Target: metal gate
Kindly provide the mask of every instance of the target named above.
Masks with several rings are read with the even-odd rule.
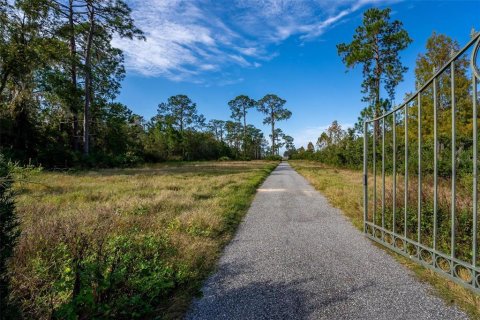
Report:
[[[480,46],[480,32],[472,31],[471,40],[460,51],[452,53],[448,62],[444,66],[433,70],[433,76],[399,106],[377,118],[364,122],[364,233],[371,239],[423,265],[480,294],[480,274],[478,244],[478,153],[478,83],[480,79],[477,57]]]

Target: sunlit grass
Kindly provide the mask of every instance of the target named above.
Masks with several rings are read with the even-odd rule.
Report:
[[[211,271],[222,247],[231,237],[251,201],[257,187],[278,162],[251,161],[247,162],[210,162],[167,164],[130,169],[119,169],[66,173],[43,172],[30,177],[29,183],[17,182],[17,210],[21,220],[22,233],[12,265],[13,277],[13,293],[28,318],[49,318],[53,315],[62,317],[74,313],[89,317],[141,318],[161,315],[168,318],[181,316],[206,275]]]
[[[363,229],[363,175],[361,171],[333,168],[314,161],[307,161],[295,160],[289,162],[295,170],[305,177],[316,189],[322,192],[333,206],[341,209],[357,228]],[[465,310],[475,319],[480,319],[480,297],[459,285],[442,277],[431,270],[427,269],[404,257],[387,250],[391,254],[403,264],[416,273],[421,280],[426,281],[432,285],[435,289],[447,302],[455,304]],[[391,183],[391,178],[387,177],[387,188]],[[380,191],[377,192],[377,206],[380,205],[378,201]],[[397,181],[398,185],[401,187],[403,181]],[[415,194],[415,189],[408,193]],[[368,185],[372,185],[371,179]],[[377,190],[381,189],[377,184]],[[378,185],[381,180],[377,180]],[[369,198],[373,196],[370,193]],[[457,208],[461,206],[460,203]]]

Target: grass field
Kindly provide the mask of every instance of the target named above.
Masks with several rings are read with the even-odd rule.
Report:
[[[308,161],[295,160],[289,162],[295,170],[305,177],[315,188],[323,193],[332,205],[342,210],[351,221],[357,228],[362,229],[363,223],[363,184],[361,171],[348,170],[328,167],[318,162],[312,161]],[[434,272],[419,265],[405,258],[386,249],[390,253],[403,264],[415,273],[422,281],[426,281],[432,285],[437,293],[450,303],[454,303],[466,311],[475,319],[480,319],[480,298],[468,290],[438,275]]]
[[[27,318],[43,319],[52,318],[72,318],[80,319],[109,317],[119,319],[142,318],[178,318],[185,312],[193,295],[197,293],[202,281],[212,270],[222,248],[229,240],[249,205],[257,187],[276,166],[277,162],[250,161],[246,162],[210,162],[165,164],[139,168],[66,173],[41,172],[28,177],[28,182],[21,181],[16,184],[18,213],[21,219],[22,232],[11,267],[13,279],[13,294]]]

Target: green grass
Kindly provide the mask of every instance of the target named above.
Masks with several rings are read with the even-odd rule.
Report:
[[[50,318],[114,318],[118,319],[145,318],[177,318],[183,315],[193,295],[197,294],[203,280],[212,270],[223,246],[229,241],[250,204],[257,187],[279,162],[250,161],[246,162],[219,162],[173,163],[129,169],[115,169],[66,173],[41,172],[30,177],[28,183],[17,182],[17,210],[20,216],[22,232],[11,266],[13,281],[13,297],[20,307],[25,318],[45,319]]]
[[[333,168],[314,161],[293,160],[289,162],[295,170],[305,177],[316,189],[322,192],[333,206],[342,210],[345,214],[358,229],[362,230],[363,226],[363,189],[362,172],[353,170]],[[468,313],[473,319],[480,319],[480,298],[472,292],[453,282],[448,280],[431,270],[425,268],[406,258],[380,246],[388,252],[417,275],[419,279],[428,283],[434,288],[435,292],[449,303],[457,305]]]

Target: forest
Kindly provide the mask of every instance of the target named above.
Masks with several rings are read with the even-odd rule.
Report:
[[[16,1],[0,0],[0,151],[6,158],[21,164],[38,165],[49,168],[132,166],[139,163],[176,160],[260,159],[268,155],[277,155],[281,147],[293,148],[293,139],[275,126],[278,121],[289,119],[292,113],[283,107],[287,101],[270,93],[257,101],[241,94],[224,105],[231,109],[231,119],[205,119],[196,104],[187,95],[177,94],[158,104],[157,115],[150,119],[145,119],[116,100],[121,90],[121,83],[126,74],[123,53],[111,44],[114,38],[125,38],[131,41],[146,41],[145,35],[136,26],[127,2],[118,0],[99,1],[83,0],[22,0]],[[253,107],[265,115],[264,124],[270,125],[272,129],[267,136],[258,128],[248,122],[247,114]]]

